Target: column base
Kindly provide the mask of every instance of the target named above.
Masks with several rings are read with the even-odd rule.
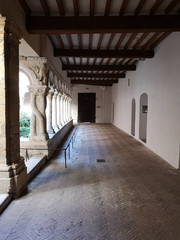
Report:
[[[49,129],[47,130],[48,134],[54,134],[56,132],[52,129]]]
[[[36,142],[41,141],[46,141],[50,138],[49,137],[47,133],[43,134],[35,135],[33,136],[29,135],[29,141],[33,142],[34,141],[38,141]]]
[[[13,198],[17,198],[18,197],[26,190],[27,184],[27,170],[23,158],[21,158],[20,162],[16,164],[12,164],[11,166],[4,165],[0,165],[0,193],[4,194],[8,194],[12,195]]]

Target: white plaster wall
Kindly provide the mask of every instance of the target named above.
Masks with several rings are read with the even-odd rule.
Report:
[[[99,86],[83,85],[79,84],[77,85],[73,85],[72,100],[72,114],[73,122],[76,123],[77,123],[78,115],[78,93],[96,93],[96,123],[110,123],[111,121],[111,91],[112,87],[103,87]]]
[[[146,145],[152,150],[172,165],[177,168],[179,167],[179,156],[180,134],[180,43],[180,33],[173,33],[161,43],[159,47],[155,51],[155,58],[139,62],[136,72],[129,72],[125,79],[119,80],[118,85],[114,85],[112,89],[112,102],[115,101],[115,109],[114,124],[129,134],[131,133],[131,102],[134,97],[136,101],[136,121],[135,138],[139,139],[139,113],[140,97],[142,93],[148,93],[148,108],[147,131],[147,141]],[[128,77],[132,83],[128,86]]]

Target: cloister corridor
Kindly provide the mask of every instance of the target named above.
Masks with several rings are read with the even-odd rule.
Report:
[[[51,239],[56,240],[139,240],[180,240],[180,186],[179,182],[180,178],[179,170],[176,170],[134,138],[110,124],[79,124],[77,130],[75,143],[71,153],[71,157],[68,161],[68,168],[64,169],[64,156],[60,154],[54,157],[30,183],[26,194],[17,200],[13,200],[0,217],[0,240],[28,239],[39,240]]]

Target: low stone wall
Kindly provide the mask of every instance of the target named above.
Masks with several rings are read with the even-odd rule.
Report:
[[[48,140],[48,147],[49,149],[53,148],[57,148],[60,144],[64,138],[65,136],[68,132],[73,126],[73,120],[70,121],[57,132],[52,138]],[[54,152],[53,150],[49,150],[48,155],[48,159],[50,159]]]
[[[46,141],[22,141],[20,142],[21,152],[21,157],[22,155],[25,159],[26,157],[26,149],[22,150],[22,148],[43,149],[48,149],[50,150],[28,150],[28,154],[29,158],[38,155],[47,156],[48,161],[49,160],[53,154],[54,152],[55,151],[50,149],[57,148],[58,147],[68,132],[73,126],[73,120],[72,120],[65,124],[57,133],[52,136],[52,138]]]

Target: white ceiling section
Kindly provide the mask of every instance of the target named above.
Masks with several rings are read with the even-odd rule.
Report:
[[[105,32],[104,30],[100,33],[89,33],[81,31],[81,33],[76,32],[72,33],[66,32],[62,34],[54,31],[51,35],[47,32],[54,48],[57,49],[70,49],[70,55],[74,53],[74,50],[89,50],[86,56],[80,57],[77,51],[75,56],[65,56],[61,55],[61,51],[58,52],[60,59],[63,65],[78,65],[79,69],[75,70],[68,69],[66,73],[82,73],[81,79],[85,73],[94,73],[92,66],[95,65],[110,65],[112,69],[100,71],[94,72],[98,74],[109,73],[109,78],[102,78],[105,85],[105,79],[111,79],[110,74],[125,72],[132,69],[123,70],[121,66],[120,70],[114,68],[114,66],[135,65],[138,60],[145,59],[146,55],[142,57],[138,55],[136,57],[137,50],[146,51],[153,51],[157,45],[172,32],[170,28],[159,31],[142,31],[136,30],[133,32],[124,32],[119,31],[112,33]],[[180,12],[180,0],[19,0],[19,2],[28,16],[46,16],[50,18],[54,16],[67,18],[71,15],[72,19],[71,26],[73,30],[73,17],[77,18],[83,16],[87,16],[89,25],[96,15],[108,19],[108,16],[117,16],[124,17],[129,15],[136,17],[133,23],[134,25],[140,15],[147,15],[152,18],[155,15],[161,15],[165,16],[170,15],[174,15],[178,17]],[[110,53],[113,51],[116,52],[119,50],[124,50],[125,56],[119,51],[117,57]],[[81,66],[84,65],[90,66],[87,71],[82,71]],[[173,27],[180,30],[180,24],[173,23]],[[99,51],[96,56],[91,56],[92,51],[96,51],[95,50]],[[106,50],[105,54],[100,58],[98,54],[103,52],[101,50]],[[134,55],[127,55],[129,51],[133,51]],[[166,24],[169,25],[168,19]],[[83,24],[81,21],[79,25]],[[74,78],[73,79],[77,79],[80,77]]]

